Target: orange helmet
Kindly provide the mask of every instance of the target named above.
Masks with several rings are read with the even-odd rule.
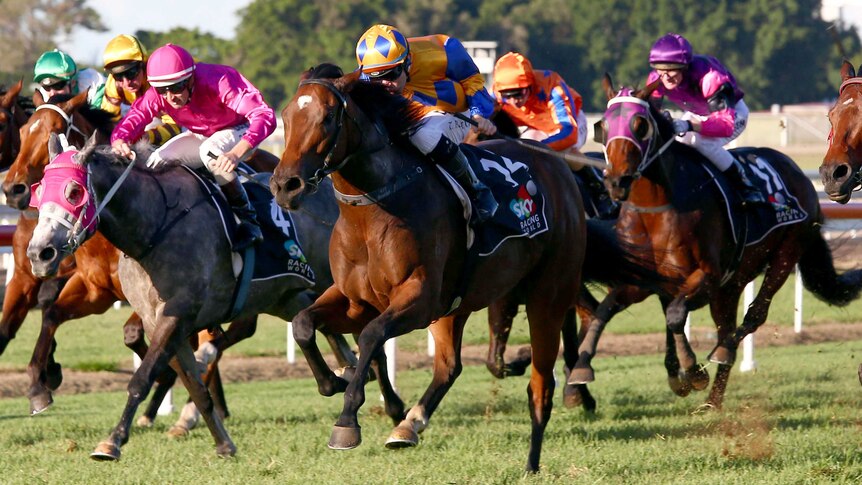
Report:
[[[363,72],[368,73],[388,70],[406,61],[409,51],[408,42],[402,33],[392,26],[379,24],[371,27],[362,35],[357,44],[356,51],[357,61]]]
[[[527,88],[532,86],[535,81],[532,65],[528,59],[519,53],[509,52],[496,61],[494,72],[493,90],[498,93],[502,91]]]

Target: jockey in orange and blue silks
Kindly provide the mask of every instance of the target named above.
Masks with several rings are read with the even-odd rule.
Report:
[[[487,119],[494,111],[494,100],[484,87],[484,78],[462,44],[456,39],[442,34],[407,38],[393,26],[378,24],[368,29],[358,41],[356,49],[357,64],[369,81],[383,84],[390,92],[400,94],[426,106],[422,120],[408,130],[409,139],[422,153],[452,174],[470,195],[475,205],[471,222],[475,225],[491,217],[499,206],[488,188],[477,179],[459,146],[473,125],[469,122],[450,115],[455,112],[471,119],[480,133],[490,135],[496,133],[496,127]]]
[[[494,72],[493,88],[494,94],[502,109],[512,120],[518,126],[527,128],[520,137],[540,141],[556,151],[577,150],[585,143],[588,129],[585,115],[582,110],[582,98],[578,92],[568,86],[559,74],[550,70],[536,70],[525,56],[514,52],[509,52],[496,61]]]
[[[146,73],[150,89],[136,99],[126,115],[113,131],[111,138],[112,150],[119,155],[131,157],[129,144],[139,139],[148,123],[161,114],[166,114],[187,131],[170,139],[152,154],[147,162],[147,167],[155,167],[167,160],[176,161],[195,168],[206,167],[212,174],[241,223],[234,250],[238,251],[262,240],[262,233],[256,219],[255,212],[235,171],[238,163],[246,159],[259,144],[274,131],[276,124],[274,110],[264,101],[260,92],[234,68],[223,65],[196,63],[190,54],[180,46],[168,44],[153,51],[147,62]]]
[[[507,114],[517,126],[522,127],[521,138],[536,140],[557,151],[570,151],[578,153],[586,140],[588,129],[586,116],[582,109],[582,99],[579,93],[567,85],[561,76],[552,70],[535,70],[529,60],[520,53],[510,52],[499,58],[495,64],[493,90],[503,112]],[[616,217],[617,207],[610,198],[598,171],[591,167],[580,166],[572,168],[582,181],[590,198],[585,200],[590,214],[604,219]]]
[[[692,146],[725,174],[736,187],[747,203],[763,203],[767,200],[752,185],[739,165],[734,163],[734,157],[722,147],[740,135],[747,125],[749,111],[743,99],[744,94],[728,69],[712,56],[694,55],[691,44],[680,34],[669,33],[657,40],[650,52],[649,61],[653,71],[648,75],[647,84],[660,80],[661,84],[651,95],[660,103],[664,97],[684,110],[683,117],[672,122],[678,135],[677,141]]]

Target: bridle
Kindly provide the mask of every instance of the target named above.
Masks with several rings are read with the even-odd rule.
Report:
[[[850,179],[851,187],[851,191],[854,192],[862,190],[862,163],[860,166],[854,169]],[[845,88],[852,85],[862,85],[862,77],[850,77],[842,82],[839,88],[838,97],[840,98]],[[834,135],[834,133],[831,128],[827,140],[828,146],[831,147]]]
[[[40,110],[47,109],[54,111],[66,122],[66,129],[63,135],[65,139],[61,139],[65,145],[72,131],[74,131],[82,136],[85,141],[88,136],[73,124],[74,119],[72,115],[67,114],[63,109],[53,104],[45,103],[35,108],[36,112]]]
[[[648,167],[667,150],[674,140],[673,135],[660,146],[659,133],[656,120],[653,116],[648,102],[636,96],[618,95],[608,101],[605,117],[607,120],[607,113],[613,109],[619,109],[623,107],[615,108],[616,105],[633,104],[637,113],[629,116],[625,124],[618,124],[613,131],[609,130],[609,139],[602,145],[606,163],[611,164],[607,152],[607,147],[612,140],[619,139],[626,140],[634,144],[641,153],[641,161],[632,176],[634,180],[639,178]],[[642,140],[634,134],[633,123],[638,117],[642,117],[649,125],[648,138]]]
[[[355,125],[361,136],[363,136],[361,128],[358,121],[349,113],[347,97],[329,80],[321,79],[309,79],[300,82],[299,86],[312,85],[319,85],[325,87],[337,98],[338,102],[336,106],[336,127],[334,132],[330,137],[333,141],[324,159],[323,166],[315,171],[314,175],[306,181],[316,190],[320,182],[327,176],[339,170],[351,160],[359,156],[379,150],[383,148],[382,146],[370,152],[355,152],[343,158],[340,162],[333,164],[333,157],[340,140],[341,131],[344,124],[345,115]]]

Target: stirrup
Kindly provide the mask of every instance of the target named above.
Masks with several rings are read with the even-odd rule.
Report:
[[[475,227],[492,218],[498,209],[499,205],[488,188],[484,186],[484,188],[477,190],[474,197],[471,198],[471,202],[473,207],[470,223],[471,226]]]
[[[260,226],[248,221],[241,221],[237,227],[235,235],[235,241],[232,247],[232,251],[237,252],[242,251],[251,246],[259,244],[263,241],[263,235]]]

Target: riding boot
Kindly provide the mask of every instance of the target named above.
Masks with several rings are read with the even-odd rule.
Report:
[[[764,196],[760,190],[753,185],[746,175],[744,169],[740,163],[735,160],[732,166],[723,172],[734,187],[743,199],[743,205],[767,204],[768,200]]]
[[[588,166],[585,166],[575,172],[576,176],[580,177],[584,184],[587,194],[591,200],[596,212],[597,219],[613,219],[617,217],[619,213],[619,204],[613,201],[596,169]]]
[[[240,221],[237,231],[233,251],[241,251],[252,245],[260,243],[263,239],[262,232],[256,217],[256,213],[249,200],[246,192],[240,181],[238,176],[231,181],[221,187],[231,208]]]
[[[457,145],[449,140],[444,136],[437,145],[428,155],[433,162],[438,164],[450,173],[467,192],[470,197],[474,207],[470,223],[474,227],[491,218],[499,207],[489,188],[477,178],[466,157]]]

